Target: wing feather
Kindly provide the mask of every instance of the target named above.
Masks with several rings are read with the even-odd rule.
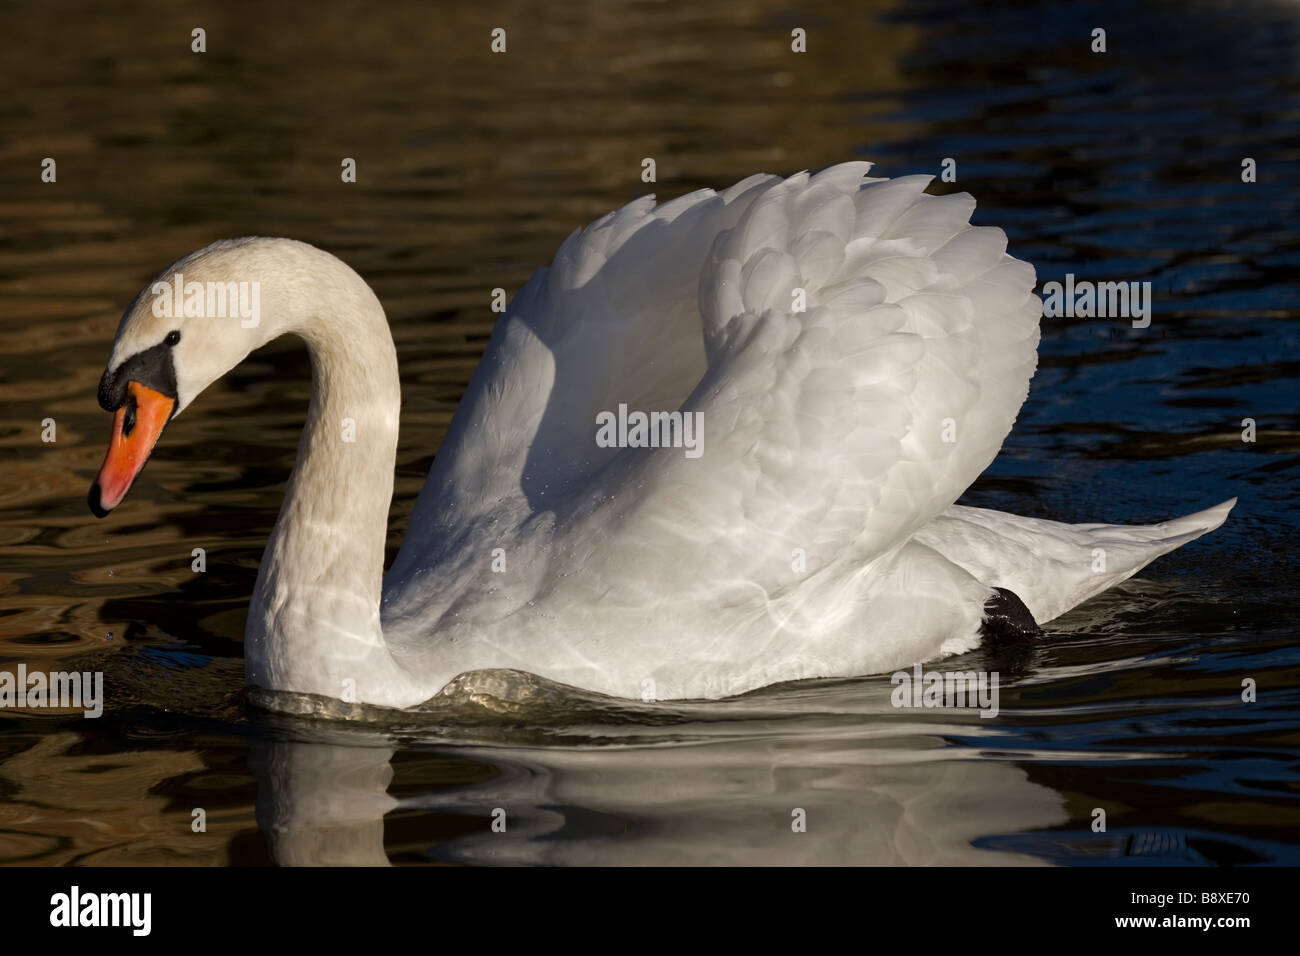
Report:
[[[927,176],[868,180],[869,163],[849,163],[809,176],[753,176],[719,193],[703,189],[657,207],[647,196],[570,235],[550,266],[534,275],[503,316],[440,449],[394,572],[409,577],[416,568],[444,562],[487,525],[546,529],[537,561],[579,564],[586,570],[587,600],[646,604],[650,584],[661,600],[707,588],[714,601],[779,595],[814,574],[851,576],[904,545],[915,532],[949,507],[995,456],[1019,410],[1035,367],[1041,304],[1033,294],[1033,269],[1009,257],[1002,231],[970,226],[970,196],[929,196]],[[603,448],[596,443],[597,414],[629,409],[699,415],[703,423],[702,455],[690,458],[682,448]]]

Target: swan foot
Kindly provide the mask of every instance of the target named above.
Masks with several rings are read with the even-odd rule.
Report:
[[[981,638],[995,648],[1001,646],[1041,637],[1043,632],[1024,603],[1015,592],[1005,588],[994,587],[995,594],[985,602],[985,616],[980,628]]]

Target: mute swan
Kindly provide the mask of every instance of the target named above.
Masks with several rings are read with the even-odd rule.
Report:
[[[292,239],[248,238],[216,242],[175,262],[125,310],[99,390],[100,405],[116,414],[108,453],[88,500],[101,518],[121,502],[167,422],[253,350],[287,332],[306,340],[315,388],[284,501],[261,564],[245,632],[246,677],[256,686],[402,708],[428,700],[463,671],[509,668],[628,699],[719,698],[785,680],[878,673],[974,648],[983,636],[1024,634],[1223,522],[1234,502],[1155,526],[1069,525],[953,504],[995,457],[1023,402],[1035,367],[1041,310],[1032,267],[1009,256],[1001,229],[969,226],[972,198],[923,194],[931,176],[867,179],[868,163],[853,162],[787,179],[757,174],[720,193],[703,189],[659,206],[646,196],[572,234],[502,315],[434,461],[393,568],[382,573],[401,399],[396,355],[383,309],[366,282],[334,256]],[[677,420],[656,417],[655,448],[634,413],[681,411]],[[607,447],[600,431],[646,447]],[[683,434],[696,423],[695,454]]]

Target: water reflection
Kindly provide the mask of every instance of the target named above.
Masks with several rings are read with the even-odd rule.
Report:
[[[257,817],[277,862],[287,865],[370,865],[386,862],[383,815],[460,818],[460,834],[407,849],[426,861],[454,863],[651,865],[658,864],[1022,864],[1038,862],[1030,853],[976,848],[978,838],[1052,827],[1068,820],[1060,794],[1034,783],[1018,766],[946,748],[939,727],[875,720],[867,726],[838,714],[798,718],[780,712],[787,699],[760,716],[722,723],[711,713],[707,726],[691,719],[671,728],[618,725],[561,729],[562,740],[540,746],[459,743],[452,752],[433,742],[402,742],[432,760],[445,753],[492,768],[485,780],[415,790],[395,799],[389,792],[397,743],[354,730],[324,729],[308,738],[255,741],[252,764],[259,784]],[[490,732],[480,727],[475,733],[509,739],[535,730]],[[589,734],[601,734],[600,745],[578,742]]]
[[[282,865],[387,865],[383,839],[383,816],[398,805],[386,792],[393,774],[390,762],[396,748],[359,745],[354,739],[338,743],[258,740],[252,743],[250,762],[258,781],[257,823],[268,840],[275,860]]]

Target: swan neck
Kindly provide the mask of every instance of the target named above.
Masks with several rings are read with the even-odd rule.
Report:
[[[395,351],[383,309],[365,282],[340,261],[327,256],[320,274],[301,287],[321,290],[320,297],[296,302],[285,326],[305,341],[311,358],[313,389],[306,422],[282,507],[262,560],[246,631],[246,659],[249,681],[265,688],[360,700],[368,697],[362,684],[397,680],[380,625],[380,604],[388,513],[392,497],[400,405],[400,388]]]

